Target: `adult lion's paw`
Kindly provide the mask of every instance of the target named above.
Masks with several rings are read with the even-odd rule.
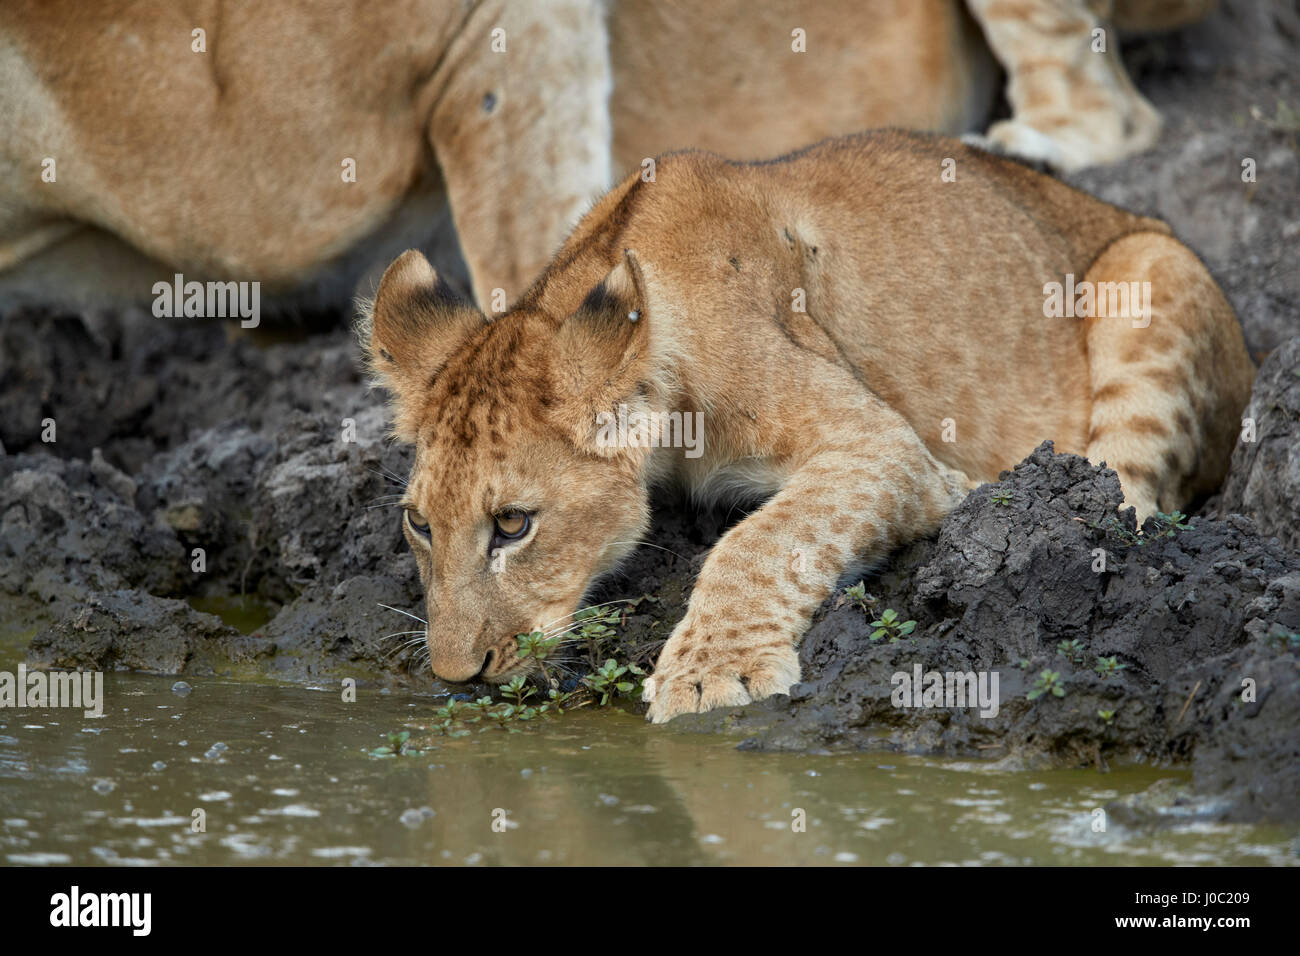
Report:
[[[647,717],[657,725],[685,713],[701,713],[715,708],[741,705],[779,693],[785,693],[799,680],[800,668],[797,654],[789,643],[756,646],[734,646],[702,644],[682,640],[668,642],[653,674],[644,683],[643,700],[651,703]]]
[[[1022,121],[1013,119],[997,122],[988,130],[986,137],[997,149],[1028,160],[1046,163],[1056,169],[1072,170],[1090,164],[1090,159],[1085,156],[1072,156],[1059,139],[1044,133]]]

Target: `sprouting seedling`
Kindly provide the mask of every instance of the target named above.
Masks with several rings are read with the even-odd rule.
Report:
[[[1150,535],[1151,538],[1174,537],[1177,532],[1190,529],[1191,525],[1187,521],[1187,516],[1178,510],[1170,513],[1158,512],[1153,516],[1152,521],[1155,526],[1154,534]]]
[[[1109,657],[1099,657],[1095,666],[1096,673],[1104,679],[1117,675],[1119,671],[1127,668],[1127,664],[1118,662],[1116,655]]]
[[[999,490],[991,495],[991,500],[996,504],[1000,506],[1008,505],[1013,500],[1013,493],[1008,490]]]
[[[1119,539],[1127,546],[1136,546],[1144,544],[1146,540],[1140,535],[1124,526],[1116,515],[1111,515],[1106,520],[1099,522],[1095,521],[1090,523],[1089,527],[1114,536]]]
[[[575,621],[580,622],[576,632],[582,637],[592,641],[598,641],[614,636],[614,625],[618,623],[621,611],[617,608],[604,608],[593,606],[578,611],[574,616]]]
[[[517,706],[522,707],[525,700],[537,693],[536,689],[530,686],[524,676],[518,675],[501,687],[503,696],[512,698]]]
[[[591,674],[583,678],[583,683],[600,697],[600,704],[605,707],[614,695],[630,696],[639,691],[644,671],[633,664],[620,664],[612,658],[604,661],[602,665]]]
[[[1075,639],[1071,640],[1063,640],[1059,642],[1056,648],[1058,654],[1065,657],[1073,662],[1078,663],[1082,662],[1086,651],[1086,647],[1080,639]]]
[[[1096,711],[1098,716],[1107,726],[1110,726],[1115,716],[1115,710],[1104,710],[1100,709]]]
[[[471,733],[470,726],[478,723],[480,730],[503,729],[512,733],[520,732],[522,723],[598,702],[605,707],[617,696],[640,697],[645,671],[632,662],[621,664],[609,650],[617,634],[615,627],[621,622],[622,608],[598,605],[578,610],[570,624],[516,635],[518,657],[537,661],[542,673],[545,700],[538,700],[539,688],[521,673],[502,685],[500,701],[486,696],[471,702],[449,700],[434,712],[433,730],[449,737],[459,737]],[[592,670],[575,688],[562,692],[558,680],[547,673],[547,662],[564,643],[575,640],[586,642]],[[553,665],[565,669],[563,664],[552,661]]]
[[[1283,651],[1300,649],[1300,633],[1287,631],[1283,628],[1278,628],[1262,639],[1266,645],[1273,649]]]
[[[617,607],[592,606],[581,610],[574,615],[577,625],[573,632],[573,638],[585,644],[587,661],[591,668],[596,669],[600,660],[611,653],[617,634],[615,627],[621,620],[622,609]]]
[[[1027,699],[1033,701],[1049,693],[1057,697],[1065,697],[1064,685],[1058,672],[1045,669],[1038,676],[1033,687],[1027,695]]]
[[[419,756],[421,751],[409,746],[410,731],[405,730],[386,734],[387,745],[378,747],[370,751],[371,756],[386,758],[391,758],[399,756]]]
[[[916,624],[915,620],[900,621],[897,612],[892,609],[887,609],[882,613],[880,618],[871,622],[871,625],[874,629],[869,638],[874,641],[888,636],[891,644],[896,643],[903,637],[911,633],[915,628]]]
[[[517,656],[522,659],[530,657],[539,661],[547,659],[562,640],[561,636],[547,637],[543,631],[535,631],[530,633],[516,635],[517,645]]]
[[[860,581],[855,585],[845,588],[836,602],[836,608],[847,603],[865,612],[877,603],[877,598],[866,592],[864,582]]]

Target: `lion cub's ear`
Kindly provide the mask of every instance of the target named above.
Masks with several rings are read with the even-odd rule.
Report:
[[[565,319],[558,330],[552,368],[559,399],[556,417],[581,446],[593,442],[598,425],[597,415],[617,413],[619,404],[641,407],[646,403],[639,387],[650,374],[650,323],[653,319],[644,275],[636,256],[628,249],[622,261],[589,292],[577,312]]]
[[[396,259],[383,274],[367,322],[363,316],[361,336],[371,370],[394,397],[394,433],[401,441],[414,442],[416,421],[427,389],[452,352],[471,334],[487,322],[482,313],[453,294],[419,250],[408,250]]]

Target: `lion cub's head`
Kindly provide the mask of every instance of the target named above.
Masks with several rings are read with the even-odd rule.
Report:
[[[554,316],[535,308],[518,308],[489,322],[478,309],[451,296],[421,253],[408,250],[389,267],[380,283],[365,338],[372,367],[391,395],[395,437],[415,446],[415,460],[403,502],[402,529],[416,558],[427,598],[427,641],[433,673],[446,680],[504,682],[532,665],[517,656],[516,635],[565,623],[593,581],[634,547],[648,521],[647,491],[642,477],[644,449],[607,447],[597,439],[597,415],[624,403],[642,403],[642,385],[648,372],[648,318],[641,269],[630,254],[595,286],[571,315]]]

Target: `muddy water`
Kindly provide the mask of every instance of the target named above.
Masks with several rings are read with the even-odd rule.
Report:
[[[1094,809],[1183,773],[1145,768],[1121,769],[1103,776],[1086,770],[1011,774],[975,764],[889,755],[795,756],[739,753],[728,741],[649,727],[637,716],[617,710],[571,712],[513,734],[494,728],[459,739],[429,738],[432,746],[418,756],[373,757],[387,734],[408,727],[418,739],[434,705],[433,699],[363,692],[350,704],[334,689],[198,680],[186,697],[173,691],[174,678],[111,673],[106,678],[104,715],[93,719],[71,710],[0,710],[0,860],[7,864],[312,863],[316,864],[683,863],[969,864],[974,863],[1296,863],[1293,831],[1185,822],[1130,830],[1110,819],[1105,832],[1093,832]]]

